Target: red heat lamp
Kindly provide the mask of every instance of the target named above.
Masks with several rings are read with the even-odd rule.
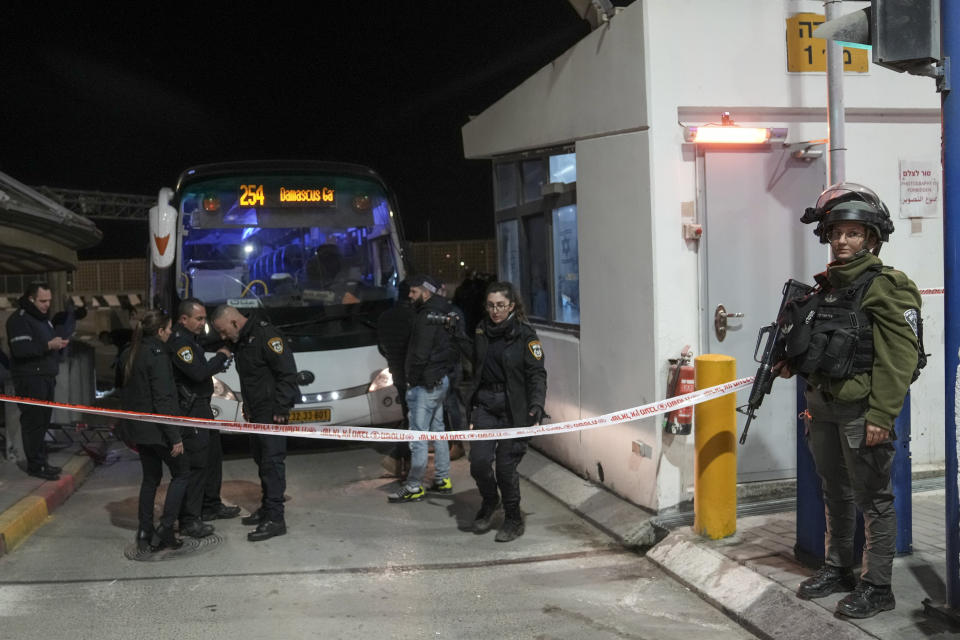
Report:
[[[785,140],[787,131],[785,127],[781,129],[764,127],[742,127],[734,123],[729,112],[724,112],[721,116],[721,121],[720,125],[713,123],[701,126],[691,126],[685,127],[684,137],[686,142],[692,142],[696,144],[719,144],[742,145],[765,144],[774,139]]]

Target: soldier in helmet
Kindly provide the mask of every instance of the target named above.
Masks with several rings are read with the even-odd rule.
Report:
[[[837,614],[862,619],[896,607],[891,585],[892,563],[895,551],[896,519],[891,479],[895,417],[900,413],[907,390],[926,360],[922,352],[921,296],[915,284],[904,273],[883,265],[878,256],[881,244],[889,239],[893,226],[886,206],[871,189],[852,183],[841,183],[824,190],[814,208],[808,208],[800,221],[817,224],[813,233],[830,246],[833,259],[816,279],[817,287],[810,296],[787,306],[783,320],[793,324],[787,338],[787,360],[778,365],[781,377],[799,374],[806,378],[807,438],[822,485],[827,520],[824,567],[801,584],[796,595],[804,599],[820,598],[836,592],[850,592],[837,604]],[[853,574],[856,508],[864,514],[866,537],[859,582]]]

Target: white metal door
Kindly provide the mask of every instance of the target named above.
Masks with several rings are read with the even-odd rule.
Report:
[[[765,148],[756,150],[707,150],[702,157],[703,174],[701,200],[704,228],[701,257],[705,283],[702,314],[705,352],[726,354],[737,358],[737,378],[755,374],[757,366],[753,357],[759,328],[775,320],[783,285],[790,277],[812,284],[812,275],[824,268],[828,254],[812,233],[812,227],[798,222],[805,208],[812,205],[824,187],[824,161],[794,159],[790,148]],[[738,482],[744,482],[796,477],[796,381],[778,379],[752,422],[746,445],[738,445]],[[742,313],[744,317],[728,319],[725,339],[720,339],[714,325],[716,310],[721,304],[728,314]],[[746,404],[749,390],[738,392],[737,405]],[[738,435],[742,430],[746,417],[738,414]]]

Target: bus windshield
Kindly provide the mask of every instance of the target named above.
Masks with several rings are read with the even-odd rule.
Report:
[[[179,211],[182,222],[179,266],[181,295],[196,297],[208,305],[227,303],[242,309],[259,308],[291,336],[367,336],[359,342],[368,343],[376,314],[396,301],[399,253],[389,200],[384,188],[375,181],[357,176],[315,175],[248,175],[210,178],[186,184],[179,193]],[[354,330],[334,320],[356,320]],[[339,340],[335,347],[347,346]]]

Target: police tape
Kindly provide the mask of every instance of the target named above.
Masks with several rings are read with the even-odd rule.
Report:
[[[593,417],[562,422],[513,428],[480,429],[436,432],[355,426],[325,425],[316,423],[282,424],[239,422],[144,413],[43,401],[32,399],[0,395],[0,401],[61,409],[69,411],[175,426],[204,428],[243,434],[279,435],[319,439],[390,442],[438,440],[494,440],[573,432],[625,423],[673,411],[733,393],[751,384],[755,378],[748,377],[652,403]]]
[[[928,289],[920,289],[919,291],[920,295],[943,295],[946,289],[942,288],[930,288]]]

